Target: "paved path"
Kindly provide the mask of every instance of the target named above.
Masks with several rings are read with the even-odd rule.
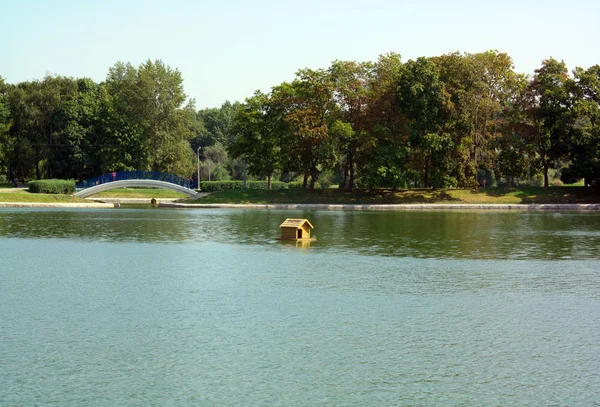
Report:
[[[19,192],[28,191],[28,187],[27,187],[19,186],[21,187],[13,188],[0,188],[0,192]]]

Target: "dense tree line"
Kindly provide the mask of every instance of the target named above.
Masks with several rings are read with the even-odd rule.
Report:
[[[228,148],[233,157],[245,154],[250,170],[259,177],[291,172],[303,175],[304,186],[312,187],[321,174],[332,171],[342,177],[341,182],[350,191],[356,183],[368,187],[466,187],[479,185],[484,179],[503,179],[507,184],[542,173],[544,186],[549,185],[549,171],[561,168],[563,181],[572,182],[583,178],[587,184],[597,184],[599,178],[600,114],[600,67],[577,68],[570,77],[565,64],[554,59],[545,60],[530,78],[515,72],[510,56],[494,51],[475,54],[454,53],[431,58],[420,58],[402,63],[398,54],[383,55],[376,63],[335,62],[327,69],[298,71],[295,81],[274,87],[269,94],[256,93],[236,112],[231,131],[236,137]]]
[[[196,134],[196,113],[193,103],[185,104],[186,98],[183,89],[181,74],[158,61],[148,61],[136,68],[130,64],[118,63],[110,68],[105,82],[98,84],[87,78],[76,79],[59,76],[47,76],[41,81],[23,82],[12,86],[0,81],[0,164],[9,177],[26,178],[84,178],[116,170],[129,170],[138,169],[164,171],[188,175],[193,169],[193,152],[189,144]]]
[[[9,85],[0,78],[0,170],[8,176],[22,178],[84,178],[116,170],[142,169],[176,173],[185,177],[195,176],[197,153],[202,161],[202,179],[241,179],[245,164],[250,175],[262,179],[300,180],[306,188],[314,188],[318,181],[338,183],[351,191],[355,186],[404,188],[417,187],[469,187],[498,180],[511,184],[541,174],[545,187],[550,183],[550,174],[559,170],[565,183],[583,179],[587,185],[598,185],[600,170],[600,66],[577,68],[570,74],[564,62],[550,58],[530,77],[515,72],[509,55],[490,51],[476,54],[451,54],[402,62],[398,54],[383,55],[375,62],[334,61],[328,69],[299,69],[294,80],[273,87],[269,93],[257,92],[243,103],[226,103],[221,107],[197,111],[184,93],[181,74],[159,61],[147,61],[137,68],[120,62],[111,67],[105,81],[97,85],[93,80],[48,76],[42,80]]]

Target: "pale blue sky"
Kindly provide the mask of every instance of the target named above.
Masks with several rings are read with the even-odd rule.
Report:
[[[600,1],[596,0],[507,0],[494,2],[469,0],[446,1],[438,0],[354,0],[292,1],[258,0],[250,2],[237,0],[209,1],[174,0],[168,1],[142,0],[54,0],[0,0],[0,75],[11,83],[42,78],[47,73],[78,77],[89,77],[99,82],[105,79],[108,68],[118,61],[128,61],[137,66],[146,59],[159,59],[182,72],[186,94],[195,99],[198,108],[219,106],[226,100],[242,100],[258,89],[266,91],[283,81],[292,80],[296,71],[301,67],[322,68],[337,59],[343,60],[374,61],[381,53],[396,52],[405,60],[457,51],[474,53],[494,48],[507,53],[513,58],[517,72],[530,74],[549,56],[565,60],[570,69],[600,64]]]

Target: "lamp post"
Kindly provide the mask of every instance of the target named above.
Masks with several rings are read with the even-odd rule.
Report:
[[[199,153],[200,155],[201,146],[199,146],[197,150],[197,158],[198,162],[197,167],[197,190],[200,191],[200,158]]]

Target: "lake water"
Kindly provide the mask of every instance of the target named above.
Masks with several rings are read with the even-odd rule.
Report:
[[[138,209],[94,210],[46,210],[0,209],[0,406],[592,406],[600,404],[600,214],[485,212],[332,212]],[[306,246],[279,242],[279,224],[287,217],[309,217],[318,241]]]

